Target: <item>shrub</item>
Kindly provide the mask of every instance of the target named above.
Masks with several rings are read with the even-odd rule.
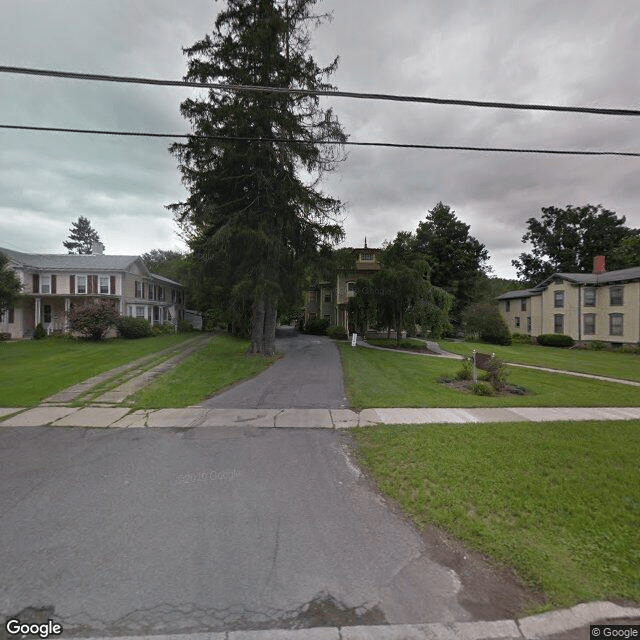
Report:
[[[532,338],[529,334],[511,333],[512,343],[523,344],[532,344]]]
[[[475,395],[484,396],[494,396],[494,389],[489,383],[485,382],[478,382],[471,385],[471,390]]]
[[[34,334],[33,338],[36,340],[42,339],[47,337],[47,334],[45,329],[44,328],[42,323],[38,323],[36,327],[35,326]]]
[[[342,326],[333,326],[328,328],[326,332],[329,337],[335,339],[339,340],[343,340],[348,339],[348,335],[346,329]]]
[[[110,328],[116,324],[120,316],[110,300],[98,300],[98,301],[86,303],[81,306],[75,307],[71,309],[68,315],[69,323],[71,329],[90,339],[98,341],[103,339]]]
[[[195,331],[194,327],[184,320],[178,320],[178,332],[183,333]]]
[[[455,380],[471,380],[473,377],[473,367],[471,358],[465,358],[462,363],[462,367],[455,375]]]
[[[123,316],[118,320],[117,327],[119,333],[122,338],[133,339],[147,337],[152,335],[152,329],[146,319],[142,318],[136,318],[127,316]]]
[[[11,333],[7,332],[0,332],[0,341],[6,341],[11,339]]]
[[[542,346],[559,347],[570,347],[574,345],[575,341],[570,336],[562,334],[542,334],[537,337],[537,343]]]
[[[621,348],[620,349],[621,352],[626,353],[636,354],[640,354],[640,343],[636,344],[623,344]]]
[[[160,335],[171,334],[175,333],[175,326],[171,323],[167,321],[160,325],[153,325],[152,330],[153,335]]]
[[[305,333],[315,335],[326,335],[328,327],[330,323],[328,319],[322,318],[314,318],[308,320],[305,326]]]
[[[466,335],[472,334],[478,335],[481,341],[492,344],[507,345],[511,345],[511,333],[497,306],[492,304],[484,303],[476,303],[467,308],[463,314],[463,324]]]
[[[594,350],[603,350],[607,348],[607,344],[603,341],[593,340],[594,341],[590,341],[587,345],[589,349]]]
[[[489,360],[486,372],[488,380],[492,387],[497,391],[504,389],[507,385],[508,371],[503,361],[494,357]]]

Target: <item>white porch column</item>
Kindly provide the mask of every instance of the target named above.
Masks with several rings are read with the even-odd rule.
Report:
[[[35,300],[35,308],[34,327],[38,325],[42,320],[41,299],[40,297],[36,297]]]
[[[70,298],[65,298],[64,301],[65,316],[64,319],[64,330],[66,333],[69,329],[69,320],[68,318],[70,310]]]

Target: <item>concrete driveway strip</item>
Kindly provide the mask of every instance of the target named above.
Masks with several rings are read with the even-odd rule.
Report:
[[[201,402],[198,406],[213,408],[263,408],[280,409],[285,408],[334,409],[347,408],[347,402],[344,391],[342,371],[338,349],[332,340],[326,337],[306,335],[300,335],[280,329],[275,348],[285,355],[265,371],[253,379],[240,383],[228,390]]]
[[[459,603],[460,581],[453,571],[429,559],[420,535],[377,497],[349,459],[346,436],[335,430],[234,428],[98,429],[25,427],[0,429],[0,568],[0,617],[13,616],[29,607],[48,608],[65,629],[65,636],[140,635],[213,632],[236,629],[293,628],[307,625],[310,614],[320,618],[319,626],[470,621],[471,616]]]

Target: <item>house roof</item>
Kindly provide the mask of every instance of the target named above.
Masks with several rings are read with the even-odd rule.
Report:
[[[180,283],[166,277],[154,273],[150,273],[151,276],[155,279],[177,286],[184,286],[180,284]]]
[[[506,292],[497,298],[501,300],[539,295],[556,279],[562,279],[576,284],[593,285],[595,286],[640,279],[640,266],[597,274],[589,273],[566,273],[562,272],[554,273],[542,282],[530,289]]]
[[[42,270],[56,270],[93,269],[126,271],[134,262],[139,261],[144,264],[139,256],[93,254],[89,255],[65,254],[36,254],[24,253],[0,247],[0,251],[12,260],[22,266]]]

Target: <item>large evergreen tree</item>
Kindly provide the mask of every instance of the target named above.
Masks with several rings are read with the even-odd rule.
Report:
[[[63,246],[67,249],[69,254],[92,254],[92,247],[94,242],[100,242],[100,238],[98,234],[93,228],[89,220],[85,216],[80,216],[77,221],[72,223],[72,227],[70,229],[69,240],[63,242]]]
[[[430,280],[432,285],[443,289],[454,296],[452,319],[458,325],[460,321],[462,310],[479,297],[479,288],[489,269],[487,263],[489,255],[485,245],[469,234],[470,226],[459,220],[449,206],[439,202],[428,214],[425,220],[420,222],[415,235],[416,239],[415,246],[417,251],[424,256],[430,268]]]
[[[251,352],[273,354],[275,330],[279,303],[296,300],[305,274],[305,258],[316,255],[320,244],[334,242],[342,237],[342,229],[335,221],[341,203],[319,191],[317,185],[323,171],[331,170],[341,158],[341,148],[319,143],[345,140],[344,133],[330,109],[321,108],[317,96],[275,92],[213,91],[182,102],[181,114],[190,121],[194,135],[185,143],[176,143],[169,149],[177,157],[189,198],[171,206],[198,260],[203,278],[214,290],[223,287],[228,312],[234,316],[251,309]],[[213,33],[184,50],[189,60],[185,80],[310,90],[328,89],[327,79],[337,66],[337,59],[322,69],[309,54],[310,27],[322,21],[310,11],[317,0],[230,0],[217,17]]]

